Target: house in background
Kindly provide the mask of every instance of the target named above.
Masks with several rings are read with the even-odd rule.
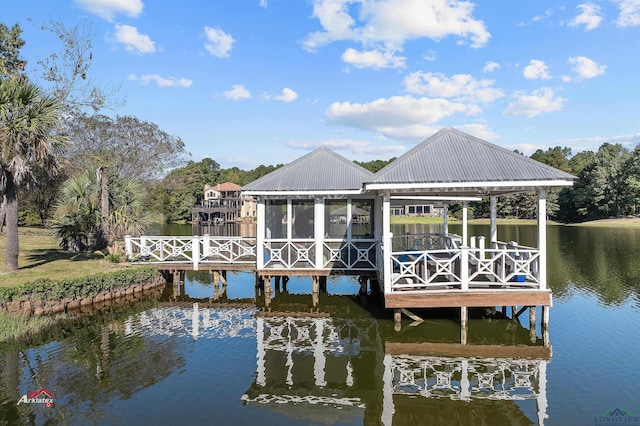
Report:
[[[441,202],[440,204],[422,202],[419,200],[412,200],[408,201],[394,201],[391,205],[391,216],[443,216],[444,212],[444,206]]]
[[[257,209],[255,199],[250,196],[241,196],[241,186],[231,182],[226,182],[221,184],[213,185],[206,184],[204,188],[204,195],[202,203],[193,207],[192,214],[192,222],[203,224],[215,224],[230,223],[238,221],[245,217],[255,217]]]

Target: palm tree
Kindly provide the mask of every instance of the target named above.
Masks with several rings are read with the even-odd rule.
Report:
[[[0,193],[6,198],[6,238],[5,265],[7,270],[17,270],[19,249],[18,240],[18,187],[28,181],[31,176],[31,165],[38,162],[48,170],[57,169],[56,158],[64,145],[65,140],[61,135],[55,133],[60,122],[63,106],[54,97],[44,94],[40,88],[23,77],[15,77],[10,79],[0,79]]]
[[[109,178],[110,182],[108,196],[109,206],[109,215],[107,219],[110,231],[110,235],[103,234],[102,185],[102,177],[98,175],[92,166],[66,180],[62,187],[58,204],[50,222],[55,236],[60,239],[60,244],[63,248],[77,252],[81,251],[103,249],[107,245],[107,241],[112,241],[125,235],[140,235],[144,229],[141,219],[144,215],[143,195],[144,191],[140,183],[132,179],[112,174]]]

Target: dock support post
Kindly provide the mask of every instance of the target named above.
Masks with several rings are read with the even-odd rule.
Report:
[[[549,347],[550,342],[549,341],[549,333],[548,329],[549,321],[549,311],[550,307],[548,306],[542,306],[542,321],[541,325],[543,336],[543,343],[545,347]]]
[[[360,276],[358,280],[360,284],[360,288],[359,293],[362,295],[367,294],[367,286],[368,278],[365,276]]]
[[[504,317],[506,317],[507,312],[507,308],[506,306],[502,306],[501,308],[501,312]]]
[[[515,321],[516,319],[517,321],[517,306],[511,306],[511,320]]]
[[[402,326],[401,323],[401,309],[394,309],[394,330],[396,331],[400,331]]]
[[[531,343],[535,343],[536,341],[536,306],[530,306],[529,309],[529,317],[530,335],[530,339]]]
[[[326,293],[327,291],[327,277],[325,276],[320,276],[319,279],[319,290]]]
[[[460,316],[461,322],[461,342],[462,346],[467,344],[468,329],[468,308],[464,306],[460,308],[461,310]]]

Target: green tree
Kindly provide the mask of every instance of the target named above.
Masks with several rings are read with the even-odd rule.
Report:
[[[627,187],[625,183],[624,168],[630,153],[620,144],[603,143],[595,155],[595,159],[584,167],[579,175],[579,180],[576,184],[575,191],[575,202],[579,215],[585,219],[596,219],[622,215]]]
[[[156,192],[153,195],[155,201],[154,204],[164,214],[166,221],[185,220],[191,219],[191,212],[192,208],[197,201],[203,197],[204,189],[205,184],[214,184],[218,183],[220,174],[220,165],[211,158],[206,158],[198,162],[190,161],[183,167],[172,170],[163,180],[161,186],[156,188]]]
[[[15,24],[12,28],[8,28],[5,24],[0,23],[0,77],[5,78],[22,74],[25,68],[27,62],[20,58],[20,50],[26,42],[21,38],[22,30],[19,24]]]
[[[6,198],[6,224],[7,224],[5,265],[8,270],[16,270],[18,266],[18,188],[30,179],[33,164],[41,164],[45,169],[54,170],[57,166],[56,160],[66,140],[56,133],[60,122],[62,109],[60,103],[53,97],[44,94],[41,89],[24,78],[0,79],[0,191]]]
[[[640,214],[640,144],[630,154],[623,169],[623,177],[627,190],[625,196],[625,205],[627,210],[627,214],[636,215]]]
[[[107,89],[94,83],[90,76],[90,68],[93,61],[93,39],[95,35],[89,21],[84,20],[72,27],[68,27],[58,21],[51,20],[40,24],[39,29],[51,33],[61,44],[59,50],[53,52],[47,57],[37,62],[41,69],[43,80],[50,85],[51,93],[64,104],[66,111],[66,116],[73,120],[73,115],[87,110],[96,113],[105,108],[111,109],[122,102],[117,99],[118,87]]]
[[[357,164],[374,173],[375,173],[383,168],[387,165],[392,162],[397,158],[395,157],[394,157],[390,159],[385,161],[386,160],[375,160],[367,162],[363,162],[355,161],[353,162]]]
[[[553,148],[549,148],[546,152],[539,149],[529,157],[542,163],[567,172],[571,172],[571,169],[569,159],[571,156],[571,149],[567,147],[562,148],[558,146]]]
[[[109,229],[112,234],[110,239],[103,235],[101,195],[102,191],[101,180],[92,166],[65,181],[62,187],[59,201],[51,221],[52,228],[62,247],[76,252],[104,248],[106,240],[120,238],[126,235],[140,235],[144,229],[144,220],[143,187],[137,180],[112,174],[109,179],[111,183],[109,187]]]
[[[123,178],[134,179],[146,182],[159,178],[167,169],[180,163],[185,152],[183,142],[180,138],[167,134],[155,124],[129,116],[120,116],[113,118],[102,115],[94,115],[78,114],[68,127],[71,142],[67,155],[68,162],[79,171],[94,166],[101,179],[101,202],[102,234],[109,239],[113,233],[109,230],[110,217],[108,196],[109,192],[109,177],[114,173]]]

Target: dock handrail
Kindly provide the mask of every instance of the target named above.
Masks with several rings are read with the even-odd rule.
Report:
[[[256,238],[213,236],[206,235],[200,236],[143,236],[139,237],[125,236],[125,251],[128,262],[137,262],[160,263],[166,262],[177,263],[192,263],[194,270],[198,270],[199,264],[213,263],[228,264],[232,263],[243,264],[256,264]]]

